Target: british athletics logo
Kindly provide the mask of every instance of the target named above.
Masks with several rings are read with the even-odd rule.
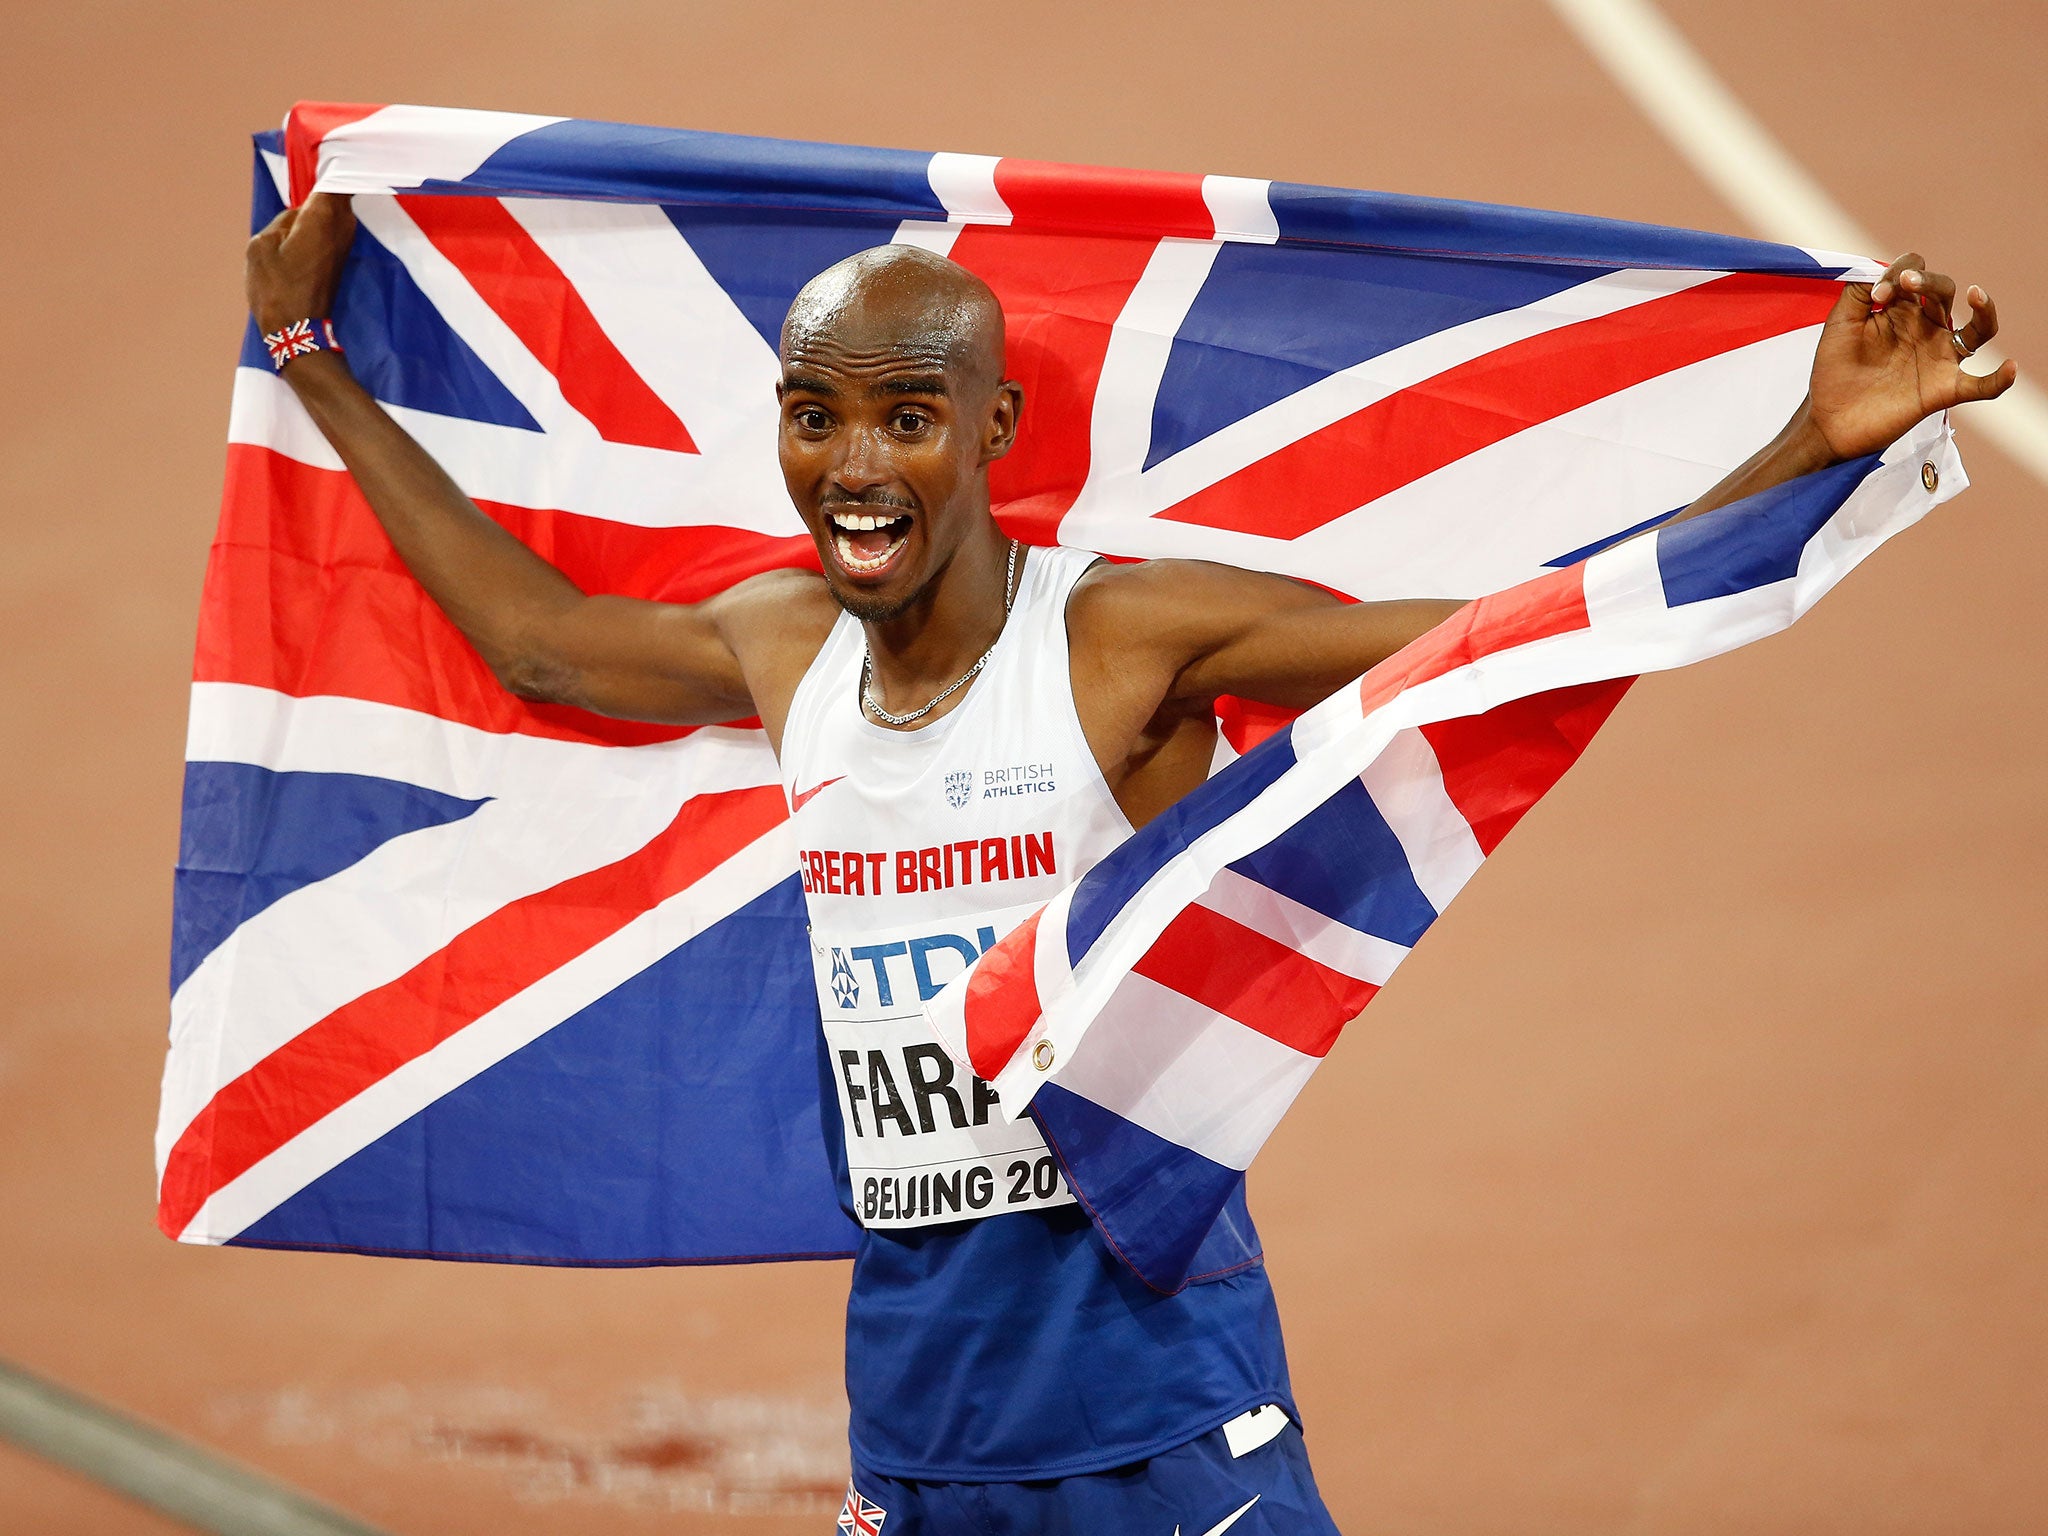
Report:
[[[787,303],[810,276],[856,250],[895,240],[947,253],[989,281],[1010,316],[1010,368],[1031,403],[1016,449],[992,470],[994,509],[1010,534],[1129,558],[1184,554],[1303,577],[1352,599],[1495,593],[1576,562],[1683,505],[1777,428],[1801,395],[1813,334],[1844,282],[1878,274],[1859,258],[1649,226],[1232,177],[1122,172],[983,156],[808,145],[536,116],[306,103],[256,145],[255,226],[316,186],[355,194],[359,235],[332,311],[353,370],[481,507],[589,590],[696,601],[766,568],[814,561],[781,485],[774,452],[776,336]],[[834,879],[825,850],[799,860],[775,763],[752,721],[701,730],[625,724],[509,697],[398,563],[344,469],[249,332],[235,380],[224,504],[201,607],[174,918],[170,1039],[158,1133],[159,1225],[179,1239],[582,1263],[682,1262],[848,1252],[855,1237],[826,1172],[802,880]],[[990,848],[913,850],[916,882],[993,878]],[[1224,721],[1239,751],[1285,723],[1225,701]],[[856,850],[863,888],[902,878],[899,851]],[[1031,794],[1034,777],[1011,769],[979,793]]]

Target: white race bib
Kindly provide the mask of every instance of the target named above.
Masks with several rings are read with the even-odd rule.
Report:
[[[812,955],[827,1046],[841,1115],[856,1215],[869,1228],[906,1228],[1075,1203],[1034,1120],[1003,1123],[992,1088],[961,1069],[930,1036],[920,1006],[1036,907],[1030,904],[962,919],[949,929],[917,924],[898,930],[812,936]]]

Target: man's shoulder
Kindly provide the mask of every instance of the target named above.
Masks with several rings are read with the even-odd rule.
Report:
[[[831,594],[823,577],[817,570],[797,565],[767,569],[738,581],[726,590],[724,597],[801,599],[815,597],[831,605]]]
[[[841,611],[822,575],[813,570],[792,567],[767,570],[737,582],[713,599],[719,626],[736,651],[769,644],[779,649],[790,646],[815,652]]]
[[[828,625],[840,610],[820,572],[800,567],[778,567],[744,578],[724,590],[713,600],[726,616],[776,615],[786,622],[812,617],[824,620]]]
[[[1131,639],[1145,633],[1181,628],[1200,615],[1206,605],[1235,592],[1248,581],[1261,583],[1271,580],[1214,562],[1175,558],[1129,561],[1100,560],[1086,571],[1075,585],[1069,604],[1070,629],[1099,631],[1107,638]]]

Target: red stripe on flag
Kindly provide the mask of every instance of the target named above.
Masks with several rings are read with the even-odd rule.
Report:
[[[989,283],[1004,307],[1007,331],[1007,373],[1024,387],[1025,405],[1016,446],[990,470],[991,501],[1006,530],[1035,543],[1056,544],[1059,523],[1085,482],[1090,467],[1093,404],[1112,329],[1151,258],[1161,229],[1208,236],[1213,225],[1196,176],[1143,177],[1004,159],[996,166],[995,182],[1016,220],[1011,227],[969,226],[958,235],[950,255]],[[1126,206],[1145,223],[1149,237],[1057,231],[1060,226],[1115,224]]]
[[[1626,677],[1568,687],[1515,700],[1480,715],[1442,721],[1419,727],[1435,753],[1447,795],[1470,826],[1483,853],[1490,855],[1523,815],[1573,766],[1635,679]]]
[[[1503,650],[1590,627],[1583,586],[1583,565],[1575,565],[1474,600],[1367,673],[1359,682],[1361,710],[1368,713],[1401,691]]]
[[[1304,1054],[1323,1057],[1344,1027],[1376,994],[1378,987],[1320,963],[1281,942],[1197,904],[1183,909],[1133,968],[1135,972]]]
[[[1213,217],[1203,195],[1203,177],[1196,174],[1112,169],[1095,166],[1005,158],[997,162],[994,174],[996,190],[1012,214],[1012,228],[1084,230],[1102,234],[1114,233],[1139,239],[1147,256],[1160,236],[1206,239],[1214,237]]]
[[[403,566],[349,475],[304,464],[257,445],[230,445],[223,508],[204,587],[194,679],[268,687],[294,696],[337,695],[398,705],[487,730],[618,745],[677,739],[691,728],[610,720],[581,710],[525,703],[509,693]],[[779,539],[727,528],[643,528],[570,513],[483,503],[483,510],[585,589],[673,601],[697,601],[767,568],[818,564],[808,537]]]
[[[288,175],[288,198],[292,206],[301,205],[317,180],[319,148],[325,137],[336,129],[383,110],[383,104],[372,105],[302,101],[294,105],[286,117],[285,144]]]
[[[1215,707],[1221,732],[1234,751],[1242,755],[1285,728],[1303,712],[1226,695],[1218,697]]]
[[[1042,907],[981,957],[969,981],[963,1001],[963,1019],[969,1058],[977,1075],[986,1082],[999,1075],[1036,1024],[1042,1012],[1035,983],[1035,953]]]
[[[568,277],[498,199],[485,197],[403,196],[397,200],[432,242],[463,274],[479,294],[558,381],[565,399],[608,441],[684,453],[698,452],[683,422],[621,354]]]
[[[1273,453],[1158,515],[1166,519],[1282,539],[1299,537],[1478,450],[1624,389],[1719,354],[1822,322],[1840,293],[1839,284],[1826,280],[1735,273],[1694,288],[1510,344],[1396,393]]]
[[[404,975],[357,998],[308,1028],[222,1088],[184,1131],[168,1157],[160,1192],[159,1227],[177,1237],[216,1191],[350,1100],[699,879],[785,818],[780,788],[762,787],[692,797],[662,833],[628,857],[516,901],[476,924]]]

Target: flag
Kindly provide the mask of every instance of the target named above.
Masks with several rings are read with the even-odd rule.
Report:
[[[423,107],[302,104],[256,147],[255,225],[315,187],[354,194],[359,228],[333,316],[355,373],[484,510],[589,589],[693,601],[768,567],[815,563],[776,470],[775,341],[789,299],[819,269],[891,240],[946,252],[990,282],[1009,317],[1009,368],[1027,397],[1018,448],[991,472],[996,516],[1017,537],[1124,557],[1195,556],[1305,578],[1349,599],[1494,594],[1561,571],[1680,508],[1773,433],[1799,399],[1818,324],[1845,282],[1878,273],[1855,257],[1584,217],[1217,176],[1123,171]],[[171,1033],[158,1135],[160,1226],[178,1239],[537,1262],[670,1263],[842,1254],[853,1242],[829,1179],[802,904],[776,768],[754,721],[696,730],[637,725],[513,699],[401,568],[336,456],[270,366],[252,327],[235,374],[225,495],[201,605],[173,926]],[[1241,750],[1285,722],[1225,700],[1226,732]]]
[[[1033,1113],[1103,1235],[1147,1283],[1167,1292],[1183,1287],[1196,1251],[1251,1161],[1323,1058],[1510,828],[1573,764],[1637,674],[1704,659],[1786,628],[1874,549],[1965,483],[1945,423],[1928,421],[1888,451],[1812,474],[1481,599],[1271,736],[1145,827],[995,945],[924,1007],[936,1033],[958,1060],[995,1086],[1006,1118]]]

